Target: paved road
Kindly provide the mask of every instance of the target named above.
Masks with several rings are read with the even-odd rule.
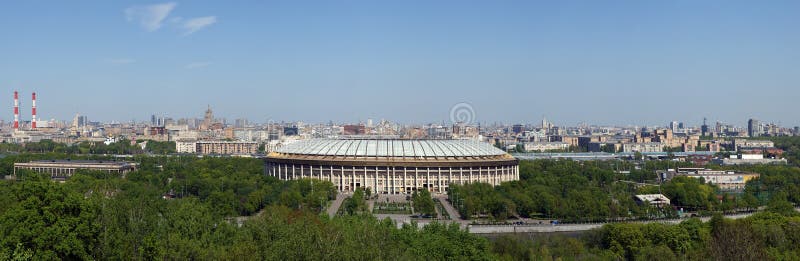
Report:
[[[373,211],[374,207],[375,200],[368,200],[366,201],[367,205],[367,210],[371,213]]]
[[[517,233],[541,233],[564,232],[572,232],[585,231],[601,227],[604,225],[610,223],[590,223],[586,224],[560,224],[554,225],[550,224],[536,225],[466,225],[470,233],[477,234]],[[654,223],[677,224],[690,218],[682,218],[680,219],[658,220],[636,221],[631,221],[626,223]],[[759,212],[755,212],[751,213],[746,213],[726,215],[723,217],[730,219],[738,219],[748,217]],[[711,217],[702,217],[698,218],[704,222],[709,221]],[[800,211],[800,207],[796,210]]]
[[[338,193],[336,198],[331,204],[326,211],[329,217],[333,217],[336,215],[344,200],[345,199],[350,196],[342,193]]]
[[[435,196],[435,200],[439,200],[445,210],[451,218],[451,220],[437,220],[434,222],[445,223],[457,223],[463,228],[468,228],[470,233],[477,234],[521,233],[541,233],[564,232],[576,232],[585,231],[598,228],[608,223],[567,224],[548,224],[504,225],[470,225],[470,221],[461,219],[457,211],[447,200],[447,196]],[[374,214],[378,219],[389,218],[393,220],[397,223],[398,227],[411,222],[411,216],[406,214]],[[329,216],[334,216],[345,198],[349,197],[349,195],[343,194],[339,194],[328,210]],[[687,218],[682,219],[661,220],[639,221],[631,221],[628,223],[660,223],[677,224],[687,219]],[[385,202],[388,197],[391,202],[403,202],[404,198],[392,195],[387,197],[379,197],[378,201]],[[741,214],[726,215],[725,218],[735,219],[747,217],[755,213],[745,213]],[[432,220],[417,220],[417,224],[421,227],[435,221]],[[701,217],[702,222],[708,221],[711,217]]]
[[[607,223],[570,224],[559,224],[553,225],[548,223],[539,225],[530,224],[522,225],[469,225],[470,221],[461,219],[457,211],[447,200],[447,196],[434,197],[440,201],[450,216],[452,220],[443,222],[448,223],[455,222],[460,224],[462,228],[468,228],[470,233],[477,234],[508,233],[538,233],[561,232],[572,232],[589,230],[601,227]],[[689,218],[682,219],[659,220],[639,221],[630,221],[630,223],[658,223],[677,224]],[[755,213],[746,213],[725,215],[726,218],[733,219],[745,218]],[[700,219],[706,223],[711,217],[701,217]],[[800,207],[795,209],[800,211]]]
[[[454,207],[447,201],[447,197],[443,197],[436,197],[437,201],[438,199],[452,220],[461,223],[463,223],[464,219],[461,219],[460,215]]]

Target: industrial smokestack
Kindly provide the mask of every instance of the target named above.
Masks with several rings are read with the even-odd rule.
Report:
[[[14,123],[13,127],[15,131],[19,129],[19,109],[18,92],[16,91],[14,91]]]
[[[31,129],[36,129],[37,127],[36,119],[37,121],[36,114],[37,116],[36,107],[36,94],[34,91],[32,94],[32,114]]]

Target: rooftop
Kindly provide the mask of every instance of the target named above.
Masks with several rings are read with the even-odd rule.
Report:
[[[105,165],[122,165],[131,164],[128,162],[121,161],[105,160],[39,160],[35,161],[28,162],[30,163],[45,164],[43,163],[62,164],[82,164]]]
[[[32,167],[71,168],[103,169],[111,168],[115,169],[122,168],[135,168],[138,164],[130,162],[120,161],[80,160],[41,160],[37,161],[33,161],[25,163],[14,163],[14,167]]]
[[[487,143],[468,140],[414,140],[392,139],[309,139],[292,143],[276,149],[276,153],[322,156],[359,157],[398,157],[421,158],[449,158],[472,157],[501,156],[507,153]]]

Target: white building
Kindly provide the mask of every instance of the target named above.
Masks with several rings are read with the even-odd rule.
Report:
[[[767,140],[759,140],[739,139],[735,139],[734,142],[734,146],[737,151],[743,148],[770,148],[774,147],[774,142]]]
[[[542,152],[556,150],[566,150],[570,148],[570,144],[565,142],[528,142],[523,145],[525,150],[530,152],[531,151],[537,151]]]
[[[734,191],[743,191],[747,182],[761,175],[757,173],[739,172],[728,170],[691,169],[690,169],[684,172],[679,172],[679,175],[683,175],[695,178],[702,178],[708,183],[717,185],[721,190]]]
[[[109,136],[108,138],[107,136],[104,142],[105,145],[109,145],[117,142],[118,141],[116,137],[113,137]]]
[[[740,154],[738,158],[741,159],[759,160],[764,158],[762,154]],[[730,157],[732,158],[736,158],[735,154]]]
[[[714,163],[725,165],[743,165],[766,164],[786,164],[788,160],[784,159],[780,159],[764,158],[762,154],[740,154],[738,155],[732,155],[728,158],[718,159],[714,160]]]
[[[196,145],[197,141],[177,141],[176,144],[176,152],[179,153],[196,153]]]
[[[627,143],[623,144],[623,152],[663,152],[664,143],[654,142],[649,142],[647,143]]]
[[[661,206],[662,205],[670,205],[670,199],[665,196],[666,195],[660,194],[642,194],[638,195],[634,195],[638,202],[645,202],[650,204],[651,205]]]

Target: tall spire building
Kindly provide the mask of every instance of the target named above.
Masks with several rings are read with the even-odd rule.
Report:
[[[203,130],[207,130],[211,128],[214,122],[213,112],[209,104],[208,107],[205,113],[203,122],[202,123],[200,129]]]

